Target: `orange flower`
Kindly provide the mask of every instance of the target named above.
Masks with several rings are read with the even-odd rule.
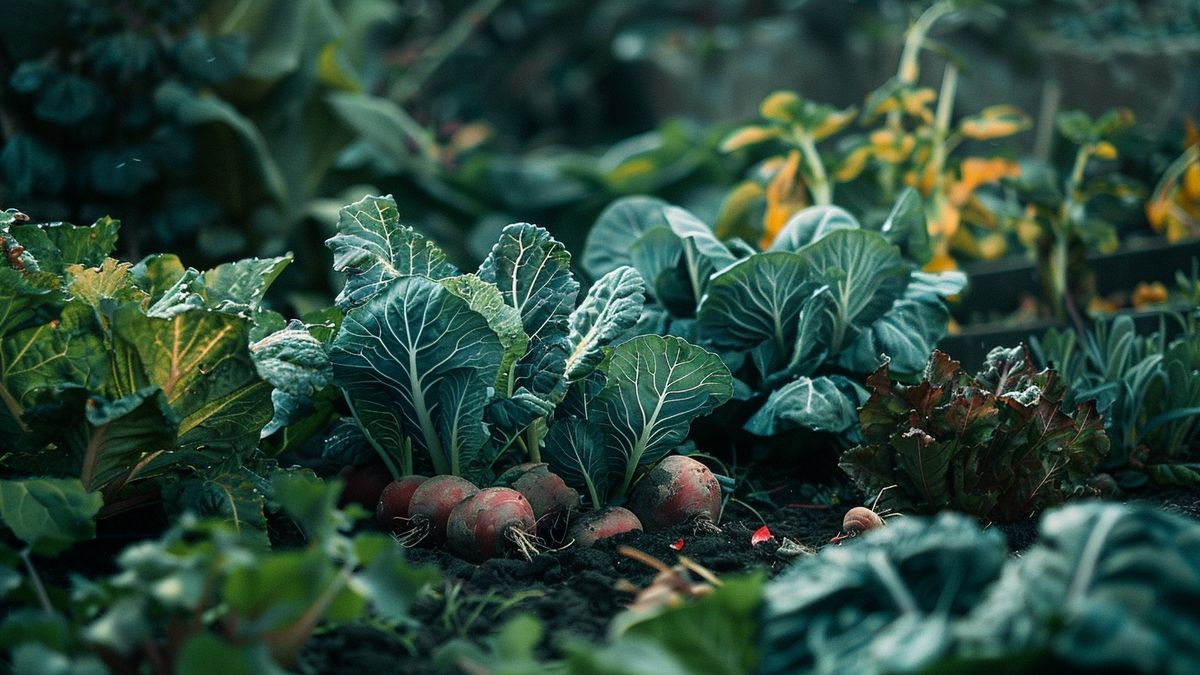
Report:
[[[1140,309],[1150,306],[1161,304],[1167,301],[1168,297],[1168,293],[1166,288],[1162,283],[1158,282],[1148,283],[1142,282],[1137,285],[1132,294],[1131,300],[1132,304],[1135,308]]]
[[[799,172],[801,154],[793,149],[788,155],[784,164],[771,180],[766,189],[767,206],[764,221],[764,233],[760,245],[765,249],[774,239],[793,214],[808,205],[803,179]]]

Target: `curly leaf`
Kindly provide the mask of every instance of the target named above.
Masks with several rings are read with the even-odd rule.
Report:
[[[445,254],[434,244],[411,228],[401,224],[395,200],[390,195],[385,197],[367,197],[340,210],[337,227],[338,233],[325,242],[334,255],[333,269],[346,273],[346,285],[336,299],[337,306],[344,311],[362,304],[382,291],[387,284],[401,276],[420,275],[435,279],[456,275],[458,271],[446,261]]]
[[[603,357],[602,348],[625,333],[639,321],[644,303],[644,289],[642,276],[632,267],[622,267],[608,273],[594,284],[581,304],[570,316],[570,332],[567,340],[571,347],[567,360],[566,376],[570,382],[578,381],[593,371]]]

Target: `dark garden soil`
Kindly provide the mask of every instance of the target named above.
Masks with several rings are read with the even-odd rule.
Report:
[[[482,639],[494,632],[505,620],[523,612],[540,618],[548,630],[541,652],[548,657],[558,656],[561,642],[578,637],[593,642],[604,641],[609,621],[632,600],[632,595],[615,589],[620,579],[644,588],[657,573],[646,565],[617,553],[620,546],[630,546],[672,565],[681,554],[721,576],[762,568],[771,576],[787,565],[789,558],[778,553],[784,537],[811,548],[826,546],[839,531],[847,505],[790,504],[762,514],[776,539],[752,547],[751,536],[762,523],[746,509],[734,504],[726,515],[720,533],[698,533],[685,526],[658,533],[622,535],[587,549],[571,548],[538,556],[531,562],[501,558],[473,566],[439,549],[412,549],[409,559],[438,566],[447,579],[438,596],[419,602],[413,612],[422,625],[410,642],[403,642],[387,629],[358,625],[339,628],[314,636],[300,658],[299,669],[306,673],[437,673],[432,657],[441,645],[456,638]],[[1146,502],[1200,519],[1200,492],[1156,487],[1130,496],[1130,502]],[[1036,523],[1030,521],[999,526],[1014,553],[1026,548],[1036,537]],[[452,602],[447,599],[454,586],[461,586]],[[684,548],[677,552],[671,546],[682,540]]]

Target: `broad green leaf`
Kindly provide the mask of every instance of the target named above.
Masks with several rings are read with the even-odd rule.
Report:
[[[483,316],[471,309],[468,303],[439,283],[418,275],[397,279],[383,292],[348,313],[332,345],[330,355],[336,384],[342,388],[364,431],[379,452],[394,458],[410,437],[415,448],[429,454],[437,473],[449,473],[459,466],[459,458],[450,456],[450,439],[441,438],[436,420],[451,403],[438,397],[454,388],[441,389],[454,370],[468,370],[486,387],[495,381],[504,351],[500,341]]]
[[[812,266],[816,277],[829,284],[835,301],[837,321],[830,351],[837,352],[860,330],[868,326],[882,316],[903,293],[909,280],[910,270],[897,249],[891,245],[878,233],[860,230],[837,230],[805,247],[800,252]]]
[[[854,230],[861,229],[857,219],[840,207],[819,205],[803,209],[791,217],[771,243],[768,251],[788,251],[795,252],[827,235],[832,232],[845,229]]]
[[[344,311],[362,304],[382,291],[393,280],[406,275],[420,275],[435,279],[456,275],[458,271],[446,261],[445,254],[436,245],[409,227],[401,224],[395,200],[391,197],[368,197],[341,209],[337,226],[338,233],[325,243],[334,255],[333,269],[346,273],[346,284],[336,300],[337,306]]]
[[[590,374],[600,362],[603,356],[602,349],[631,328],[640,318],[644,304],[644,287],[642,278],[635,269],[625,266],[616,269],[606,274],[594,284],[581,304],[570,316],[568,342],[571,347],[567,360],[566,374],[569,381],[576,381]]]
[[[684,268],[693,293],[694,304],[698,305],[712,275],[737,261],[733,254],[716,237],[710,228],[689,212],[681,208],[671,206],[663,210],[671,229],[682,243],[683,248]]]
[[[114,480],[127,478],[156,457],[173,449],[180,420],[158,387],[146,387],[121,398],[110,401],[97,397],[89,399],[86,406],[85,423],[73,438],[76,452],[82,457],[80,477],[85,488],[93,491],[104,487]]]
[[[145,316],[135,305],[121,306],[114,321],[114,342],[113,371],[109,382],[119,395],[127,395],[148,386],[158,386],[180,420],[177,449],[186,453],[197,452],[224,457],[244,453],[256,447],[260,431],[271,418],[270,385],[259,377],[248,349],[248,322],[243,318],[215,311],[197,310],[182,312],[168,319]]]
[[[488,431],[484,423],[485,408],[489,400],[492,382],[474,368],[449,369],[431,394],[437,403],[435,410],[436,432],[443,441],[443,447],[450,460],[451,472],[458,476],[478,459],[477,455],[489,438]]]
[[[120,223],[112,218],[106,217],[98,220],[91,226],[77,226],[67,223],[23,224],[14,226],[11,231],[23,247],[36,259],[41,270],[61,275],[69,265],[78,264],[88,267],[99,267],[115,247]]]
[[[327,552],[317,545],[303,550],[275,552],[254,562],[235,567],[229,571],[221,586],[221,595],[231,611],[236,613],[245,630],[260,633],[283,629],[302,619],[304,613],[319,602],[325,593],[331,593],[321,617],[327,620],[346,620],[360,617],[365,607],[365,599],[352,591]]]
[[[949,314],[939,298],[915,297],[906,289],[905,296],[896,302],[889,311],[855,337],[839,356],[839,364],[851,372],[868,373],[879,367],[881,355],[887,355],[895,372],[906,375],[917,375],[923,370],[933,350],[946,332]]]
[[[670,204],[660,199],[646,196],[631,196],[616,200],[603,211],[589,232],[582,260],[583,267],[595,280],[623,266],[634,265],[648,283],[653,283],[653,275],[648,276],[645,269],[635,266],[629,253],[637,246],[638,240],[647,232],[661,228],[669,228],[663,209]]]
[[[922,265],[928,262],[933,255],[925,215],[924,206],[918,193],[913,188],[906,188],[901,194],[888,217],[881,226],[880,233],[891,243],[899,247],[902,253],[907,257]]]
[[[292,261],[292,255],[288,255],[271,258],[250,258],[223,264],[203,273],[202,278],[207,307],[222,311],[249,311],[259,307],[269,287]]]
[[[393,100],[360,93],[339,92],[328,95],[327,99],[336,116],[349,127],[399,166],[405,166],[404,158],[417,154],[406,141],[412,140],[428,159],[436,159],[437,150],[431,132],[420,126]]]
[[[637,468],[656,461],[683,442],[692,421],[727,401],[733,394],[731,374],[718,356],[678,338],[644,335],[628,341],[613,349],[602,369],[608,379],[605,388],[593,401],[591,419],[604,431],[606,450],[613,459],[624,466],[624,478],[617,491],[622,495],[631,482]]]
[[[144,258],[131,268],[131,274],[136,285],[149,296],[152,303],[156,303],[171,289],[177,286],[188,270],[177,256],[173,254],[154,254]]]
[[[234,134],[251,165],[255,168],[267,193],[281,205],[286,203],[288,193],[285,179],[258,127],[232,105],[214,95],[202,96],[187,89],[183,84],[169,79],[154,92],[154,104],[162,114],[186,127],[194,127],[212,124],[222,125]]]
[[[500,392],[509,393],[514,383],[515,375],[514,370],[519,359],[526,354],[529,341],[522,324],[522,317],[517,309],[505,303],[503,295],[495,285],[484,281],[474,274],[466,274],[440,279],[441,283],[457,296],[466,301],[471,309],[484,317],[499,339],[503,348],[503,356],[495,385]]]
[[[517,310],[531,343],[565,338],[569,330],[568,318],[574,307],[579,288],[570,271],[571,256],[567,250],[544,229],[527,223],[517,223],[505,227],[488,257],[481,264],[478,274],[479,278],[498,287],[505,303]]]
[[[441,576],[437,568],[426,565],[418,566],[405,560],[402,547],[397,547],[392,536],[376,533],[365,533],[357,536],[354,541],[355,551],[364,569],[355,573],[351,584],[356,593],[367,599],[376,613],[392,621],[401,622],[412,622],[410,609],[428,585],[438,582]]]
[[[594,508],[601,508],[610,488],[615,471],[621,471],[624,467],[619,465],[615,466],[605,449],[605,438],[601,428],[582,419],[570,417],[555,422],[550,428],[543,442],[542,457],[550,466],[568,485],[586,491]]]
[[[0,520],[19,539],[29,545],[37,555],[56,555],[77,542],[95,537],[94,517],[103,504],[103,498],[97,493],[87,491],[78,479],[33,478],[24,480],[0,480]]]
[[[61,300],[55,290],[54,284],[31,284],[21,272],[8,266],[0,265],[0,338],[17,331],[47,323],[55,317],[61,307]]]
[[[829,286],[821,286],[809,295],[800,311],[797,321],[798,326],[795,344],[786,368],[778,373],[771,374],[766,379],[769,386],[785,380],[789,380],[798,375],[810,376],[823,365],[829,354],[837,320],[836,302]]]
[[[202,631],[195,634],[183,643],[179,654],[176,672],[180,675],[206,675],[216,672],[226,675],[282,675],[287,672],[275,663],[265,643],[237,644],[223,640],[215,634],[206,631]]]
[[[12,648],[12,674],[17,675],[106,675],[111,672],[98,657],[90,655],[72,657],[52,650],[38,643],[27,642]]]
[[[106,373],[106,346],[99,336],[93,310],[85,305],[73,302],[65,307],[57,320],[7,336],[0,343],[0,396],[4,403],[3,424],[10,433],[29,430],[21,418],[36,403],[52,399],[54,390],[74,384],[93,390],[102,387]]]
[[[796,380],[772,392],[765,403],[746,423],[744,428],[751,433],[762,436],[770,436],[787,430],[801,428],[837,433],[845,432],[857,424],[857,404],[838,387],[834,379],[827,377],[801,377]]]
[[[709,284],[708,291],[697,312],[699,335],[719,349],[747,350],[765,341],[773,343],[778,358],[787,359],[797,338],[798,316],[812,289],[810,281],[811,270],[802,257],[792,252],[780,251],[755,255],[738,262],[716,275]]]
[[[1013,561],[958,629],[961,656],[982,659],[1003,659],[1014,654],[1045,653],[1053,657],[1054,668],[1081,672],[1190,673],[1200,668],[1200,656],[1195,637],[1200,628],[1200,616],[1193,610],[1200,599],[1200,528],[1194,520],[1146,506],[1092,502],[1067,506],[1046,513],[1040,522],[1038,542]]]
[[[646,293],[667,307],[680,310],[684,315],[694,309],[695,301],[690,285],[682,269],[684,251],[682,242],[668,227],[656,227],[645,232],[629,245],[627,254],[631,264],[643,278],[647,286]]]
[[[765,587],[759,621],[758,644],[761,658],[757,672],[767,675],[798,673],[871,673],[921,672],[932,662],[951,653],[953,642],[948,619],[957,619],[969,612],[1001,574],[1007,551],[1003,537],[995,528],[984,533],[972,519],[956,513],[944,513],[933,519],[913,517],[888,520],[888,526],[872,530],[840,546],[825,546],[815,555],[800,558]]]

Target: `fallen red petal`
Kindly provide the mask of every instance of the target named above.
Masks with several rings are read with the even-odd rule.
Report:
[[[683,549],[685,544],[684,539],[681,538],[669,545],[674,551],[679,551]]]
[[[766,525],[764,525],[756,530],[753,534],[750,541],[751,545],[755,547],[764,542],[774,539],[774,536]]]

